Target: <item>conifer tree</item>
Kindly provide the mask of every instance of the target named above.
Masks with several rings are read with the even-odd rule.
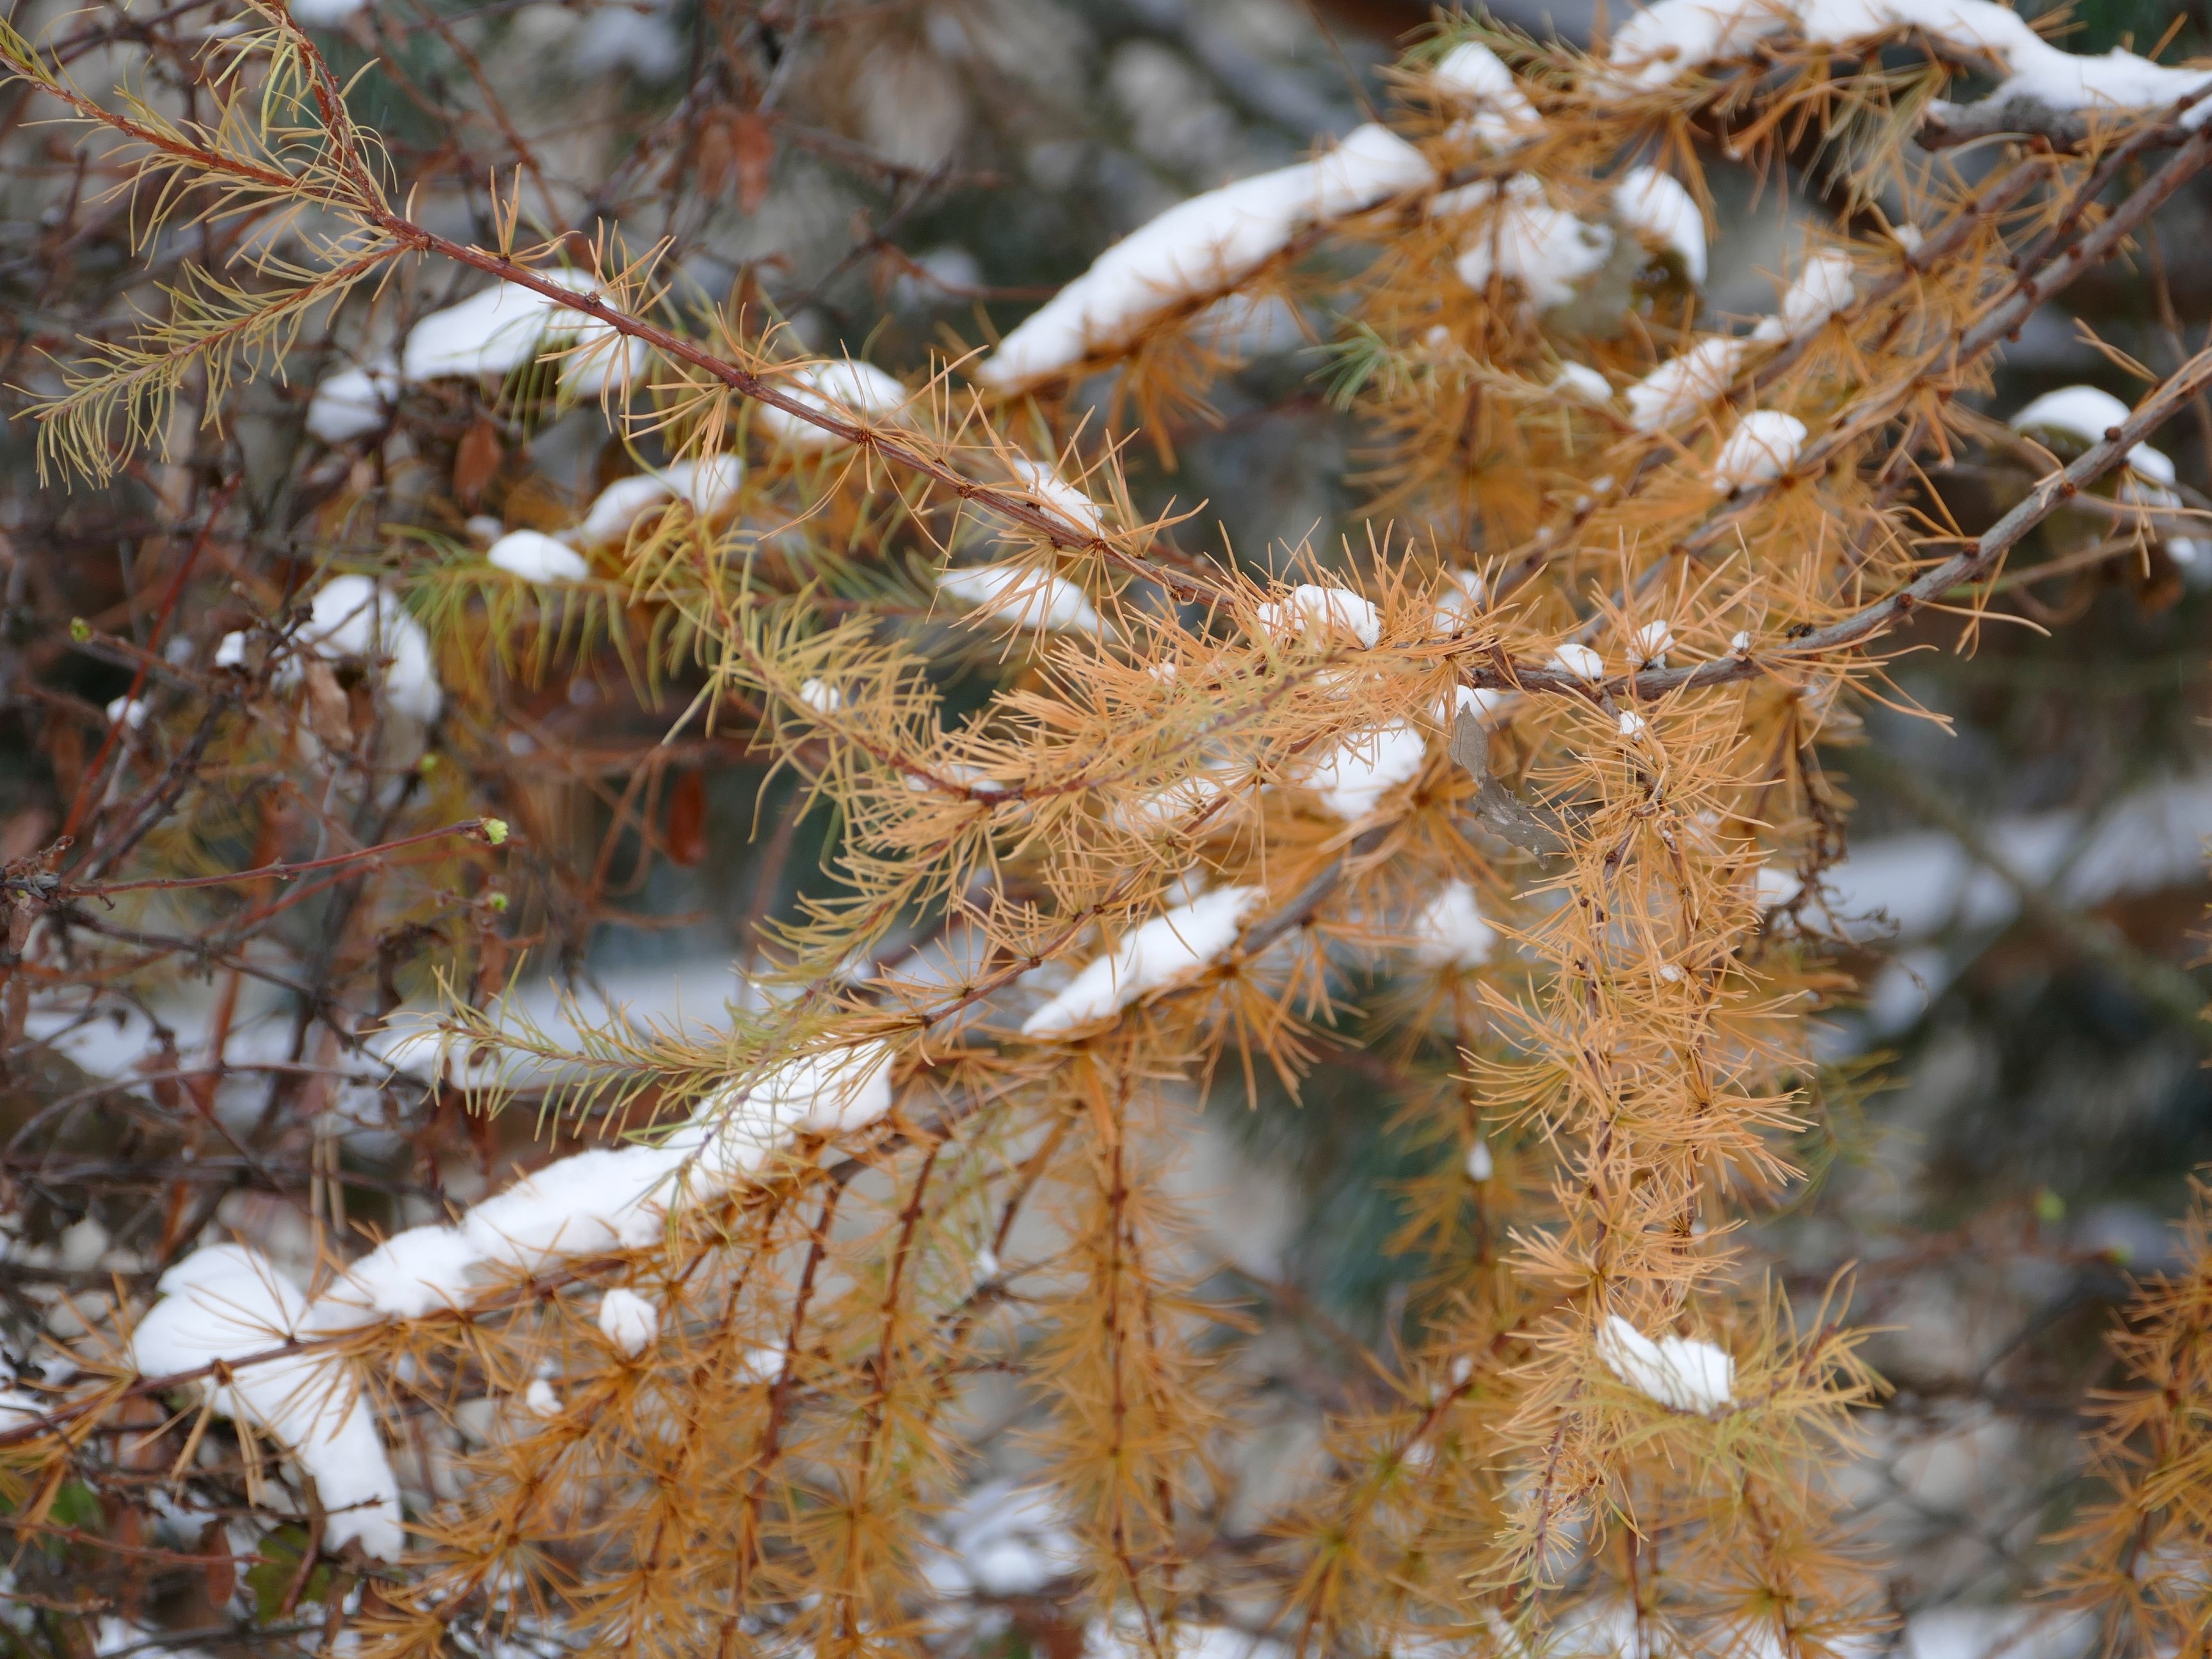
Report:
[[[2067,49],[1994,0],[1658,0],[1586,50],[1480,15],[1441,15],[1394,62],[1371,120],[1162,211],[1047,294],[996,301],[888,368],[865,339],[811,337],[754,270],[712,292],[685,252],[687,192],[760,199],[777,144],[811,145],[920,200],[947,162],[859,156],[776,112],[776,18],[698,11],[722,93],[675,113],[587,191],[524,139],[446,15],[420,12],[474,96],[357,67],[398,16],[240,0],[165,33],[114,8],[0,35],[21,121],[82,163],[82,210],[128,222],[130,323],[17,357],[46,498],[133,489],[152,505],[126,607],[12,648],[84,654],[131,677],[97,726],[55,691],[61,818],[9,862],[8,1063],[40,1103],[15,1131],[15,1209],[98,1191],[68,1229],[15,1230],[9,1255],[53,1276],[0,1416],[0,1475],[23,1650],[856,1655],[988,1645],[994,1605],[1089,1653],[1851,1655],[1888,1639],[1883,1543],[1857,1526],[1851,1469],[1887,1417],[1851,1279],[1796,1284],[1753,1230],[1799,1203],[1851,1108],[1820,1033],[1860,989],[1834,887],[1853,801],[1829,766],[1929,641],[1968,653],[2035,588],[2090,568],[2177,585],[2212,556],[2170,447],[2212,387],[2212,352],[2161,374],[2109,345],[2131,398],[2081,386],[2010,409],[1996,397],[2007,348],[2069,288],[2152,255],[2160,215],[2212,161],[2212,71]],[[1205,1209],[1184,1171],[1203,1107],[1290,1115],[1322,1061],[1356,1052],[1403,1165],[1373,1176],[1401,1278],[1295,1458],[1255,1449],[1272,1377],[1248,1307],[1189,1246]],[[2206,1245],[2199,1219],[2185,1276],[2142,1291],[2091,1441],[2102,1492],[2045,1528],[2046,1585],[2130,1654],[2204,1648]],[[1352,531],[1261,550],[1225,546],[1205,503],[1156,487],[1245,367],[1256,315],[1310,333],[1285,403],[1325,404],[1353,434]],[[708,860],[708,795],[757,854],[737,978],[720,1006],[628,1006],[573,971],[656,868]],[[1706,301],[1721,173],[1790,206],[1768,307],[1737,319]],[[2187,975],[2128,957],[2153,993],[2195,1016]],[[866,243],[887,283],[927,280],[879,229]],[[2014,482],[1970,500],[1945,482],[1977,457]],[[35,1080],[56,1051],[86,1066],[66,1090]],[[210,988],[179,1030],[166,981]]]

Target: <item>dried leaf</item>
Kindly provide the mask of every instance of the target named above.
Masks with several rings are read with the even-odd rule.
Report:
[[[668,855],[678,865],[691,868],[704,860],[708,849],[706,833],[706,798],[702,775],[694,769],[679,773],[671,788],[664,842]]]
[[[486,486],[495,477],[505,456],[496,425],[487,416],[477,421],[461,441],[456,450],[453,477],[453,495],[463,506],[472,508],[477,504]]]
[[[734,160],[739,206],[747,213],[756,212],[769,190],[776,150],[775,140],[767,121],[757,112],[745,112],[730,124],[729,133]]]
[[[306,664],[303,677],[305,690],[305,715],[309,730],[325,746],[342,750],[349,750],[355,742],[349,698],[328,663],[313,659]]]
[[[695,186],[708,198],[719,198],[726,191],[735,169],[735,149],[728,120],[714,114],[703,122],[693,151],[692,165]]]
[[[219,1519],[208,1522],[202,1528],[198,1541],[198,1552],[203,1558],[203,1591],[210,1607],[218,1610],[226,1608],[235,1589],[237,1580],[236,1559],[233,1555],[225,1523]]]
[[[1480,785],[1474,810],[1487,828],[1510,844],[1539,854],[1554,854],[1565,851],[1570,842],[1559,824],[1519,799],[1499,782],[1491,767],[1488,755],[1496,735],[1472,712],[1462,710],[1454,721],[1449,744],[1451,758],[1474,776]]]

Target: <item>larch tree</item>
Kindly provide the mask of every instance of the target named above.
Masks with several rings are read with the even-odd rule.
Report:
[[[880,175],[910,208],[954,163],[889,157],[785,114],[800,73],[928,106],[878,55],[939,25],[896,9],[810,47],[810,12],[698,7],[694,88],[585,188],[507,112],[466,16],[191,0],[0,25],[11,154],[69,179],[60,234],[116,250],[105,321],[77,339],[21,329],[10,362],[42,501],[132,501],[125,597],[106,614],[57,614],[9,644],[11,698],[38,707],[57,809],[7,851],[12,1383],[0,1406],[13,1650],[819,1656],[1043,1647],[1057,1655],[1863,1655],[1896,1639],[1890,1538],[1864,1526],[1853,1469],[1888,1419],[1855,1279],[1795,1274],[1759,1230],[1808,1200],[1863,1091],[1822,1038],[1868,976],[1832,879],[1851,828],[1850,748],[1870,710],[1914,709],[1899,662],[2022,619],[2059,634],[2073,579],[2180,592],[2212,568],[2173,433],[2205,416],[2212,350],[2160,368],[2101,343],[2130,398],[2083,384],[2005,407],[2004,357],[2062,293],[2144,261],[2212,154],[2212,71],[2067,49],[1994,0],[1657,0],[1586,49],[1477,15],[1438,16],[1388,69],[1368,120],[1158,211],[1064,283],[1009,292],[900,251],[896,204],[850,261],[975,302],[884,365],[866,337],[831,337],[768,265],[710,272],[686,245],[697,200],[761,201],[785,152]],[[2212,1638],[2212,1268],[2199,1220],[2181,1274],[2148,1285],[2118,1335],[2075,1492],[2042,1518],[2047,1606],[2125,1654],[2201,1655]],[[1263,1276],[1226,1286],[1190,1246],[1212,1200],[1187,1171],[1202,1108],[1292,1115],[1316,1069],[1349,1065],[1401,1160],[1361,1176],[1391,1215],[1392,1305],[1360,1331],[1302,1306],[1340,1362],[1294,1449],[1270,1440]],[[1342,532],[1239,548],[1176,477],[1180,451],[1283,328],[1301,349],[1267,392],[1349,433]],[[708,859],[710,821],[750,860],[736,978],[684,1006],[590,993],[578,970],[658,871]],[[1723,175],[1787,206],[1766,307],[1738,318],[1708,301]],[[2073,920],[2185,1021],[2203,1002],[2185,973]],[[598,52],[648,52],[658,15],[602,12]],[[129,683],[105,710],[50,678],[79,659]],[[14,541],[19,614],[39,550]]]

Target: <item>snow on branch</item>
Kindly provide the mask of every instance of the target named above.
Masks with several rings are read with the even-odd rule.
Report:
[[[1081,587],[1065,578],[1012,566],[983,566],[945,570],[937,577],[939,591],[986,617],[1019,629],[1065,632],[1102,638],[1106,626]]]
[[[803,364],[792,372],[794,398],[811,410],[836,416],[859,425],[871,424],[895,415],[907,402],[909,395],[900,381],[867,362],[845,359]],[[848,441],[788,411],[766,404],[757,405],[755,419],[775,441],[802,453],[821,453],[845,447]]]
[[[2071,54],[2045,41],[2020,15],[1992,0],[1662,0],[1624,24],[1613,39],[1601,92],[1620,95],[1664,87],[1715,62],[1741,55],[1760,41],[1792,32],[1807,43],[1856,53],[1889,35],[1913,33],[1959,56],[1997,63],[2008,76],[1990,100],[1996,106],[2032,106],[2057,114],[2152,107],[2195,97],[2212,88],[2212,71],[2172,69],[2119,48],[2101,55]],[[2191,130],[2212,112],[2212,100],[2199,100],[2181,116],[2180,125]]]
[[[756,1080],[710,1095],[676,1133],[658,1144],[590,1149],[558,1159],[476,1206],[455,1224],[422,1225],[398,1233],[341,1272],[323,1293],[309,1301],[255,1250],[236,1243],[202,1247],[159,1280],[161,1297],[134,1331],[131,1362],[141,1376],[163,1376],[227,1365],[206,1393],[212,1410],[271,1434],[315,1481],[332,1548],[356,1539],[368,1555],[393,1559],[403,1546],[397,1484],[352,1358],[332,1352],[267,1356],[287,1343],[325,1340],[372,1326],[469,1307],[501,1273],[538,1273],[582,1257],[648,1246],[663,1235],[679,1204],[713,1198],[758,1175],[796,1134],[851,1133],[879,1121],[891,1107],[890,1052],[884,1043],[870,1042],[796,1057]],[[641,1296],[617,1288],[601,1299],[600,1327],[619,1352],[634,1358],[652,1340],[659,1316]]]
[[[1667,1334],[1654,1341],[1618,1315],[1606,1317],[1595,1339],[1598,1358],[1616,1377],[1660,1404],[1677,1411],[1708,1415],[1734,1405],[1735,1360],[1726,1351],[1706,1342]]]
[[[324,584],[309,602],[309,616],[292,636],[293,655],[280,665],[274,680],[280,690],[288,690],[300,682],[303,659],[331,662],[355,659],[382,665],[379,684],[390,708],[427,726],[436,720],[445,703],[427,632],[398,599],[367,574],[337,575]],[[245,667],[247,636],[241,631],[228,634],[218,643],[214,659],[216,667]]]
[[[204,1389],[211,1410],[273,1436],[314,1481],[325,1518],[325,1543],[333,1549],[356,1540],[370,1557],[395,1559],[402,1547],[398,1486],[356,1376],[344,1361],[331,1355],[296,1355],[235,1369]],[[204,1246],[167,1270],[158,1283],[162,1297],[135,1328],[130,1352],[141,1375],[166,1376],[261,1353],[314,1333],[312,1308],[261,1254],[242,1244]]]
[[[1038,1038],[1055,1038],[1111,1017],[1152,992],[1191,977],[1234,946],[1245,920],[1266,895],[1261,887],[1238,885],[1215,889],[1139,925],[1115,950],[1087,964],[1067,986],[1030,1015],[1021,1028],[1024,1036]]]
[[[306,422],[309,432],[325,443],[337,444],[380,430],[388,422],[401,386],[442,379],[500,378],[532,362],[549,343],[566,344],[558,371],[563,389],[575,398],[598,397],[614,379],[626,382],[642,371],[647,351],[642,341],[619,336],[609,324],[566,308],[549,296],[503,281],[417,321],[397,353],[337,372],[321,382],[311,399]],[[539,273],[545,281],[579,294],[595,293],[599,285],[583,271],[554,270]]]
[[[1447,137],[1458,141],[1471,137],[1503,153],[1526,141],[1541,127],[1540,116],[1508,68],[1488,47],[1474,40],[1455,46],[1431,70],[1431,85],[1440,101],[1467,112],[1448,129]]]
[[[1379,124],[1358,127],[1338,148],[1316,159],[1249,178],[1188,198],[1108,248],[1090,268],[1014,329],[973,371],[979,382],[1000,392],[1023,390],[1128,344],[1163,315],[1190,301],[1231,286],[1286,249],[1297,235],[1435,183],[1435,170],[1419,151]]]

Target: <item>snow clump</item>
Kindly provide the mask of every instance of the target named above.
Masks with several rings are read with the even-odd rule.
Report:
[[[1422,965],[1437,970],[1478,968],[1489,961],[1495,948],[1495,931],[1481,915],[1474,887],[1463,879],[1455,878],[1446,884],[1413,920],[1413,957]]]
[[[1316,159],[1243,179],[1188,198],[1108,248],[1090,268],[1021,323],[973,371],[977,380],[995,391],[1016,392],[1129,343],[1164,313],[1197,297],[1234,284],[1282,251],[1298,233],[1434,184],[1435,171],[1419,151],[1383,126],[1370,123],[1355,129],[1337,149]]]
[[[368,1556],[392,1560],[403,1548],[398,1486],[357,1376],[345,1360],[332,1355],[294,1354],[230,1370],[225,1381],[200,1383],[215,1413],[264,1431],[286,1448],[315,1484],[325,1516],[325,1547],[334,1550],[356,1540]],[[218,1361],[230,1364],[312,1334],[307,1301],[260,1254],[240,1243],[204,1246],[168,1268],[157,1284],[161,1297],[135,1327],[131,1361],[141,1376],[161,1376],[202,1370]]]
[[[1520,145],[1541,126],[1541,118],[1505,64],[1480,42],[1468,41],[1452,49],[1432,70],[1432,85],[1441,102],[1472,112],[1449,127],[1446,137],[1460,141],[1472,136],[1500,154]]]
[[[1010,464],[1024,492],[1031,496],[1044,510],[1086,539],[1102,535],[1105,528],[1102,507],[1082,490],[1061,480],[1050,466],[1028,457],[1015,457]]]
[[[1708,271],[1708,249],[1703,216],[1690,192],[1674,178],[1649,167],[1637,167],[1622,174],[1613,191],[1613,208],[1620,221],[1642,239],[1674,252],[1691,283],[1702,285]]]
[[[1632,425],[1642,432],[1659,432],[1698,410],[1725,392],[1741,364],[1746,347],[1742,340],[1714,335],[1657,367],[1626,391]]]
[[[1401,721],[1353,733],[1307,771],[1304,781],[1332,814],[1350,823],[1370,814],[1385,793],[1418,778],[1426,761],[1426,743],[1421,732],[1409,722]]]
[[[1229,886],[1211,890],[1146,921],[1130,932],[1115,950],[1089,963],[1068,985],[1029,1016],[1021,1030],[1025,1036],[1050,1038],[1116,1014],[1155,990],[1176,982],[1203,969],[1235,944],[1246,917],[1264,897],[1264,890],[1255,886]]]
[[[1552,665],[1560,672],[1586,682],[1595,683],[1604,678],[1605,670],[1601,657],[1592,648],[1578,642],[1568,641],[1558,647],[1552,654]]]
[[[1081,588],[1065,578],[1012,567],[990,566],[946,570],[939,574],[937,584],[941,592],[988,616],[1023,629],[1068,632],[1097,637],[1103,635],[1105,626]]]
[[[2008,422],[2014,430],[2043,439],[2068,459],[2105,441],[2106,432],[2123,426],[2132,411],[2117,398],[2096,387],[2077,384],[2042,395],[2018,411]],[[2128,476],[2121,480],[2117,495],[2121,501],[2155,511],[2174,512],[2185,506],[2175,486],[2178,474],[2170,456],[2147,443],[2136,443],[2127,454]],[[2212,542],[2196,537],[2167,533],[2160,538],[2175,562],[2193,576],[2212,575]]]
[[[1522,173],[1504,182],[1479,181],[1440,194],[1430,204],[1432,216],[1452,216],[1495,208],[1462,246],[1454,269],[1469,288],[1481,291],[1495,276],[1514,282],[1531,307],[1542,313],[1573,299],[1577,284],[1601,268],[1611,254],[1614,239],[1607,227],[1588,222],[1548,202],[1540,180]]]
[[[335,445],[378,431],[390,418],[402,388],[396,363],[387,356],[367,366],[345,368],[325,378],[317,386],[310,400],[305,423],[309,434],[327,445]]]
[[[392,710],[426,725],[434,721],[443,707],[428,635],[397,599],[365,574],[344,574],[331,578],[310,600],[309,617],[292,637],[295,653],[333,661],[350,658],[385,663],[380,688]],[[242,667],[246,660],[246,634],[234,630],[219,641],[214,660],[216,667]],[[297,685],[301,671],[295,659],[282,665],[275,680],[280,690]]]
[[[1990,0],[1663,0],[1628,21],[1613,37],[1605,89],[1617,95],[1665,86],[1716,61],[1741,56],[1758,41],[1795,27],[1809,43],[1861,51],[1885,35],[1918,30],[1956,54],[1996,61],[2008,76],[1991,95],[1992,102],[2032,101],[2059,112],[2152,107],[2198,96],[2212,88],[2212,72],[2163,66],[2124,49],[2094,56],[2068,52],[2043,40],[2017,12]],[[2181,124],[2192,129],[2212,113],[2212,100],[2203,100],[2184,113]]]
[[[1778,313],[1760,320],[1752,337],[1761,343],[1777,343],[1806,336],[1852,305],[1856,298],[1853,264],[1848,255],[1833,250],[1814,253],[1784,295]]]
[[[802,364],[792,372],[788,383],[777,386],[803,407],[861,426],[872,425],[897,412],[908,398],[903,384],[871,363],[847,359]],[[772,439],[801,453],[822,453],[846,446],[848,441],[786,410],[763,404],[756,407],[755,419]]]
[[[1716,487],[1724,492],[1771,482],[1784,476],[1796,462],[1807,437],[1807,426],[1796,417],[1778,411],[1761,410],[1747,415],[1718,450],[1711,477]]]
[[[491,544],[485,556],[491,565],[529,582],[542,584],[581,580],[589,574],[589,566],[581,555],[562,540],[537,531],[524,529],[505,532]]]
[[[1260,629],[1276,639],[1285,641],[1338,632],[1351,635],[1364,647],[1374,648],[1381,638],[1381,616],[1376,606],[1364,597],[1339,587],[1314,584],[1299,584],[1283,598],[1261,605],[1255,616]]]
[[[646,1298],[628,1288],[614,1287],[603,1293],[598,1316],[598,1326],[619,1354],[635,1359],[649,1348],[659,1331],[659,1312]]]
[[[1735,1358],[1716,1345],[1668,1334],[1653,1341],[1619,1316],[1607,1316],[1595,1339],[1598,1357],[1615,1376],[1656,1402],[1677,1411],[1705,1414],[1734,1405]]]

